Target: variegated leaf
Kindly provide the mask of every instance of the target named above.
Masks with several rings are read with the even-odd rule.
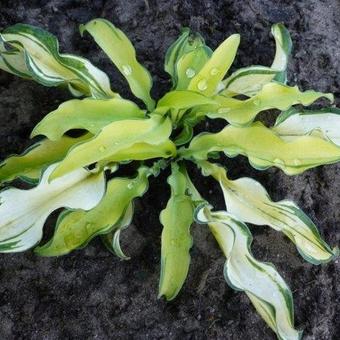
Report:
[[[239,154],[247,156],[252,166],[260,170],[275,166],[281,169],[287,174],[292,175],[301,173],[306,170],[324,164],[330,164],[340,161],[340,148],[331,142],[309,135],[300,137],[291,142],[287,142],[280,138],[276,133],[259,122],[255,122],[249,127],[240,128],[229,125],[218,133],[203,133],[194,138],[187,149],[182,149],[180,154],[187,158],[191,157],[198,160],[205,160],[212,152],[224,152],[228,157],[233,157]]]
[[[27,250],[39,242],[42,236],[42,232],[45,221],[50,214],[57,209],[63,207],[67,207],[73,209],[81,208],[87,210],[91,209],[96,206],[103,196],[105,192],[105,180],[103,172],[93,174],[83,169],[78,169],[62,177],[51,182],[47,181],[50,175],[58,164],[53,164],[45,171],[40,182],[35,188],[28,190],[22,190],[15,188],[11,188],[0,192],[0,252],[15,252]]]
[[[208,223],[210,228],[225,256],[227,260],[224,269],[224,276],[228,284],[234,289],[245,292],[250,299],[257,311],[268,325],[277,335],[279,339],[290,340],[301,338],[302,332],[298,331],[294,328],[294,314],[292,293],[282,277],[278,273],[273,265],[256,260],[251,253],[250,248],[252,241],[252,236],[247,226],[243,223],[237,220],[234,216],[222,211],[212,212],[206,207],[198,211],[197,218],[200,223]]]
[[[293,141],[297,138],[306,134],[332,141],[336,145],[340,146],[340,108],[328,108],[316,110],[300,110],[293,108],[278,116],[275,125],[272,130],[276,132],[284,141]]]
[[[114,178],[107,183],[106,193],[100,202],[92,209],[88,211],[82,210],[66,210],[59,217],[53,238],[49,242],[35,250],[39,255],[46,256],[58,256],[66,254],[77,248],[85,246],[94,236],[101,234],[105,234],[120,227],[120,222],[134,198],[142,196],[148,187],[148,182],[147,178],[148,174],[147,168],[141,168],[137,177],[133,178]]]
[[[112,123],[104,127],[99,134],[92,139],[83,143],[79,144],[72,148],[63,161],[59,165],[51,175],[51,179],[59,177],[77,168],[89,165],[96,162],[108,159],[115,162],[115,154],[118,158],[119,153],[126,151],[129,147],[131,151],[127,156],[129,160],[134,159],[133,149],[133,145],[142,143],[151,144],[156,148],[160,145],[167,141],[171,133],[171,123],[169,118],[158,115],[154,115],[149,118],[141,120],[141,119],[118,121]]]
[[[285,110],[289,109],[292,105],[299,104],[306,106],[311,104],[318,99],[323,97],[333,101],[334,98],[332,94],[328,93],[321,93],[310,90],[303,92],[300,91],[297,86],[291,87],[275,82],[264,85],[263,88],[256,95],[246,100],[242,100],[220,96],[213,97],[218,104],[219,105],[204,108],[200,113],[198,109],[198,115],[205,115],[211,118],[221,118],[226,120],[231,124],[238,126],[242,126],[247,125],[252,122],[259,112],[266,110],[273,109]]]
[[[9,51],[0,48],[0,54],[2,61],[0,65],[6,64],[5,70],[25,78],[29,77],[41,84],[47,86],[56,86],[64,84],[68,85],[72,93],[77,96],[82,95],[92,96],[96,98],[107,98],[119,96],[111,91],[109,79],[106,74],[94,66],[86,59],[68,54],[61,54],[59,51],[59,45],[57,39],[50,33],[41,29],[25,24],[17,24],[4,30],[0,35],[2,41],[11,47]]]
[[[10,156],[0,164],[0,182],[7,182],[19,177],[26,181],[36,183],[39,179],[42,172],[46,167],[63,159],[66,155],[69,149],[76,144],[84,141],[92,137],[90,133],[77,138],[73,138],[66,136],[61,137],[56,143],[47,139],[44,139],[36,143],[27,149],[23,154]]]
[[[288,31],[283,24],[276,24],[272,26],[272,34],[274,37],[276,45],[276,51],[273,63],[272,63],[271,67],[260,66],[258,65],[242,68],[236,71],[224,81],[223,81],[225,88],[221,93],[222,95],[231,96],[241,94],[248,96],[255,96],[262,88],[262,87],[273,80],[280,81],[278,82],[286,83],[286,72],[288,61],[292,48],[292,42]]]
[[[233,181],[228,179],[225,170],[220,166],[206,162],[200,162],[204,174],[210,174],[219,182],[224,195],[227,211],[237,217],[239,220],[257,225],[268,225],[278,231],[282,231],[296,246],[300,254],[308,261],[314,264],[318,264],[330,261],[337,253],[337,249],[332,250],[321,237],[315,225],[301,209],[293,202],[288,200],[284,200],[277,202],[272,201],[264,187],[256,181],[250,178],[241,178]]]

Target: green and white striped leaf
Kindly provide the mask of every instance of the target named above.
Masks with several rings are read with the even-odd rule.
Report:
[[[221,44],[217,48],[213,53],[210,58],[201,69],[198,74],[193,77],[188,86],[188,90],[196,91],[201,93],[209,97],[217,93],[220,83],[229,69],[234,60],[240,41],[240,37],[239,34],[233,34]]]
[[[154,108],[154,101],[150,96],[150,92],[152,85],[152,79],[149,72],[137,61],[135,49],[126,35],[119,29],[110,22],[104,19],[95,19],[80,27],[80,31],[82,35],[85,30],[91,35],[100,47],[106,54],[126,79],[129,84],[131,90],[134,95],[142,100],[150,111]]]
[[[183,285],[188,273],[190,262],[190,255],[189,251],[192,245],[192,238],[190,234],[190,227],[193,222],[194,207],[190,196],[186,193],[188,188],[187,179],[185,174],[185,170],[180,168],[175,162],[172,166],[172,172],[168,180],[171,190],[171,196],[166,207],[160,214],[160,220],[163,226],[161,245],[161,271],[159,289],[159,297],[164,296],[169,301],[176,297]]]
[[[220,166],[206,162],[199,163],[206,174],[209,173],[219,182],[224,195],[227,211],[238,218],[241,221],[251,223],[257,225],[268,225],[278,231],[282,231],[296,246],[300,254],[308,261],[314,264],[318,264],[330,261],[337,253],[337,249],[332,250],[321,237],[315,225],[301,209],[293,202],[288,200],[284,200],[277,202],[272,201],[264,187],[256,181],[250,178],[241,178],[233,181],[228,179],[225,170]]]
[[[284,141],[293,141],[303,135],[311,135],[331,141],[338,146],[340,146],[340,108],[328,108],[317,110],[300,110],[293,108],[278,116],[275,125],[272,130],[276,132]]]
[[[134,159],[133,145],[143,143],[154,145],[155,148],[167,141],[171,133],[172,126],[169,118],[158,115],[154,115],[147,119],[141,119],[118,121],[112,123],[104,127],[99,134],[92,139],[83,143],[77,145],[71,149],[63,161],[59,165],[52,174],[50,179],[59,177],[77,168],[85,166],[108,159],[112,161],[116,161],[115,154],[118,158],[120,152],[123,152],[130,148],[131,152],[128,156],[128,160]]]
[[[261,90],[263,86],[271,82],[279,72],[269,67],[261,66],[257,66],[253,66],[242,68],[234,72],[233,74],[223,81],[225,88],[224,90],[220,92],[221,95],[229,97],[234,95],[241,94],[251,97],[257,94]]]
[[[59,140],[64,133],[72,129],[84,129],[95,135],[104,127],[113,122],[128,119],[141,119],[145,118],[144,111],[140,110],[137,105],[130,101],[119,98],[114,98],[106,100],[86,98],[81,100],[75,99],[62,103],[56,110],[51,112],[39,122],[32,132],[31,136],[43,135],[52,140]]]
[[[49,242],[42,246],[35,249],[35,252],[43,256],[58,256],[66,254],[77,248],[85,246],[95,236],[115,230],[121,226],[121,221],[134,198],[142,196],[147,189],[148,185],[147,175],[148,176],[147,168],[141,168],[137,177],[133,178],[114,178],[107,183],[106,193],[100,202],[92,209],[88,211],[82,210],[66,210],[59,217],[53,238]]]
[[[297,86],[291,87],[279,83],[273,82],[263,86],[262,90],[258,92],[258,94],[246,100],[242,100],[220,96],[213,97],[215,101],[219,104],[214,107],[207,107],[197,114],[201,115],[205,115],[211,118],[221,118],[226,120],[231,124],[238,126],[242,126],[247,125],[252,122],[259,112],[266,110],[273,109],[285,110],[289,109],[292,105],[299,104],[306,106],[311,104],[318,99],[323,97],[333,101],[334,99],[333,95],[329,93],[323,93],[310,90],[303,92],[300,91]]]
[[[11,156],[3,161],[0,165],[0,182],[7,182],[13,180],[18,177],[29,182],[36,183],[39,179],[43,170],[48,166],[54,163],[61,161],[66,155],[69,149],[76,144],[82,142],[91,137],[90,133],[77,138],[73,138],[66,136],[61,137],[57,142],[53,142],[47,139],[44,139],[36,143],[27,149],[23,154]]]
[[[242,94],[250,97],[256,95],[262,88],[265,85],[273,80],[286,84],[287,79],[286,78],[286,71],[292,48],[292,42],[288,31],[283,24],[276,24],[272,26],[272,34],[274,37],[276,45],[276,51],[273,63],[272,63],[271,67],[267,67],[258,65],[242,68],[236,71],[223,82],[225,88],[221,93],[222,95],[229,96],[240,94]]]
[[[131,203],[126,210],[125,214],[123,216],[120,221],[116,224],[114,230],[113,230],[106,234],[100,236],[104,244],[108,249],[111,252],[123,260],[128,260],[131,258],[127,256],[126,256],[121,248],[120,241],[120,236],[121,232],[125,229],[130,226],[133,216],[133,204]]]
[[[59,51],[59,45],[57,39],[50,33],[39,28],[24,24],[17,24],[4,30],[0,35],[2,41],[12,48],[6,52],[4,48],[0,49],[0,54],[2,61],[0,65],[6,64],[5,70],[25,78],[31,78],[41,84],[47,86],[56,86],[66,84],[74,95],[82,95],[91,96],[97,98],[107,98],[119,96],[111,90],[109,80],[106,74],[94,66],[86,59],[68,54],[61,54]]]
[[[224,152],[227,156],[232,157],[239,155],[247,156],[252,166],[259,170],[263,170],[273,166],[280,168],[288,175],[293,175],[301,173],[306,170],[321,165],[335,163],[340,161],[340,148],[333,143],[310,135],[302,136],[288,143],[282,139],[273,131],[265,126],[260,122],[255,122],[249,127],[241,128],[229,125],[218,133],[203,133],[194,138],[187,149],[182,149],[180,154],[187,158],[193,158],[197,160],[204,160],[208,158],[209,154],[215,152]]]
[[[15,188],[11,188],[0,192],[0,252],[17,252],[26,250],[34,246],[41,240],[43,227],[46,220],[49,215],[58,208],[65,207],[76,209],[80,208],[86,210],[91,209],[97,205],[105,193],[105,180],[103,172],[95,174],[93,174],[83,169],[78,169],[61,178],[48,183],[48,177],[58,164],[53,164],[45,171],[40,182],[35,188],[28,190],[22,190]]]
[[[287,67],[288,63],[292,50],[292,41],[289,32],[283,24],[280,23],[272,25],[271,32],[275,40],[276,46],[276,51],[273,63],[270,68],[281,71],[275,76],[274,80],[285,84],[287,81]]]
[[[224,269],[224,276],[227,282],[233,289],[245,292],[250,299],[257,311],[268,325],[277,335],[279,339],[287,340],[300,339],[302,335],[302,331],[297,331],[294,327],[294,314],[292,293],[284,280],[276,270],[273,265],[256,260],[251,253],[250,248],[252,241],[252,236],[247,226],[243,223],[239,221],[233,216],[223,211],[211,212],[205,207],[198,212],[197,217],[199,222],[209,224],[210,229],[215,237],[227,260]]]

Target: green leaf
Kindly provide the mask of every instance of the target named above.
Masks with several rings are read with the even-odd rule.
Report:
[[[268,325],[271,328],[275,331],[279,339],[300,339],[303,332],[297,331],[294,327],[294,315],[292,294],[289,288],[283,279],[276,270],[273,265],[256,260],[251,253],[250,248],[252,241],[252,236],[247,226],[243,223],[239,221],[233,216],[223,211],[212,212],[206,207],[200,210],[197,215],[199,222],[204,223],[208,223],[211,230],[219,245],[227,259],[224,269],[224,275],[228,284],[234,289],[245,292],[250,299],[257,311]]]
[[[122,231],[128,227],[131,223],[133,216],[133,204],[131,203],[126,210],[125,214],[123,216],[120,221],[116,224],[114,230],[113,230],[106,234],[100,236],[104,244],[108,249],[109,251],[113,253],[121,259],[124,260],[128,260],[131,258],[127,256],[126,256],[122,250],[120,244],[120,235]]]
[[[5,160],[0,165],[0,182],[7,182],[19,177],[30,182],[36,183],[39,180],[42,170],[48,166],[61,160],[65,157],[69,149],[76,144],[90,138],[90,133],[77,138],[73,138],[66,136],[61,137],[57,142],[53,142],[47,139],[44,139],[36,143],[27,149],[23,154],[11,156]]]
[[[293,141],[301,136],[306,134],[332,141],[336,145],[340,146],[340,108],[328,108],[316,110],[305,110],[292,108],[278,116],[275,125],[272,130],[278,134],[284,141]]]
[[[165,296],[168,301],[175,298],[183,285],[188,273],[190,261],[190,256],[189,251],[192,245],[192,239],[190,233],[190,227],[193,221],[193,204],[191,198],[187,194],[187,179],[185,174],[185,170],[180,168],[177,164],[173,163],[172,168],[172,172],[168,180],[171,190],[171,196],[166,207],[160,214],[160,220],[163,226],[161,245],[161,272],[159,288],[159,297]]]
[[[200,64],[201,58],[205,59],[204,53],[210,55],[210,50],[205,44],[203,37],[199,34],[190,32],[190,29],[186,28],[183,28],[179,37],[168,49],[166,53],[164,67],[165,71],[172,77],[173,88],[182,89],[186,89],[182,86],[184,86],[186,69],[185,66],[189,63],[190,67],[194,66],[194,72],[199,70],[195,68]],[[189,79],[193,77],[191,76]]]
[[[58,140],[66,132],[72,129],[84,129],[95,135],[104,127],[113,122],[128,119],[141,119],[145,117],[144,112],[139,109],[137,105],[130,101],[119,98],[114,98],[106,100],[87,98],[82,100],[75,99],[62,103],[57,110],[51,112],[36,126],[32,132],[31,136],[43,135],[52,140]]]
[[[272,201],[264,187],[256,181],[250,178],[241,178],[233,181],[228,179],[225,170],[220,166],[206,162],[199,163],[206,174],[210,173],[219,182],[224,195],[227,211],[238,218],[239,220],[257,225],[268,225],[278,231],[282,231],[296,246],[301,255],[308,261],[314,264],[318,264],[330,261],[338,253],[336,248],[333,252],[331,249],[321,237],[315,225],[302,210],[297,207],[292,201],[284,200],[277,202]]]
[[[287,67],[288,63],[292,50],[292,41],[289,32],[283,24],[280,23],[272,25],[271,32],[275,40],[276,46],[276,53],[271,68],[280,71],[275,77],[274,80],[285,84],[287,81]]]
[[[185,54],[179,59],[176,65],[177,75],[177,81],[176,90],[185,90],[187,89],[192,78],[197,74],[198,74],[203,67],[208,61],[212,53],[209,47],[204,46],[200,46],[202,47],[197,47],[192,51]]]
[[[103,172],[93,174],[83,169],[78,169],[73,172],[53,181],[49,183],[48,179],[51,173],[58,164],[53,164],[44,172],[41,181],[35,188],[28,190],[21,190],[16,188],[12,188],[5,190],[0,193],[0,252],[17,252],[26,250],[32,247],[39,242],[42,236],[43,226],[48,216],[54,211],[59,208],[64,207],[75,209],[81,208],[86,210],[91,209],[96,206],[103,196],[105,192],[105,180]]]
[[[96,98],[108,98],[118,96],[117,94],[111,91],[109,80],[106,74],[94,66],[86,59],[68,54],[63,54],[59,53],[59,45],[57,39],[51,34],[41,29],[29,25],[21,24],[17,24],[6,29],[0,34],[0,39],[12,48],[8,51],[4,51],[0,47],[0,55],[2,59],[0,66],[6,63],[4,69],[24,78],[31,78],[41,84],[47,86],[56,86],[64,84],[68,85],[71,92],[75,95],[81,95],[92,96]]]
[[[291,142],[287,142],[280,138],[275,132],[270,129],[265,127],[261,122],[255,122],[250,127],[244,128],[235,127],[230,125],[218,133],[203,133],[194,138],[190,144],[188,149],[182,149],[180,154],[187,158],[191,157],[197,160],[202,160],[207,159],[209,153],[223,151],[227,156],[232,157],[240,154],[248,157],[252,166],[260,170],[275,166],[281,169],[287,174],[292,175],[301,173],[306,170],[324,164],[337,163],[340,159],[340,148],[331,142],[309,135],[300,137]]]
[[[230,98],[222,96],[217,96],[213,98],[219,104],[216,106],[209,107],[198,114],[207,116],[210,118],[221,118],[226,120],[231,124],[238,126],[242,126],[247,125],[252,122],[258,113],[262,111],[271,109],[288,110],[292,105],[301,104],[305,106],[309,105],[318,99],[323,97],[333,101],[334,99],[333,95],[329,93],[324,93],[316,92],[311,90],[303,92],[300,91],[297,86],[291,87],[278,83],[275,82],[266,84],[258,94],[246,100],[239,100],[234,98]]]
[[[229,69],[234,60],[240,40],[240,36],[237,34],[232,35],[221,44],[218,47],[213,53],[210,58],[205,64],[198,74],[193,77],[188,87],[189,90],[200,92],[208,97],[214,95],[217,91],[219,84],[222,80]]]
[[[82,35],[85,30],[93,37],[96,42],[111,60],[126,79],[129,84],[131,90],[134,95],[142,100],[150,111],[154,108],[154,101],[150,96],[150,92],[152,85],[152,79],[148,71],[137,61],[135,49],[126,35],[107,20],[103,19],[95,19],[80,27],[80,31]]]
[[[86,142],[77,145],[71,149],[65,158],[56,169],[51,176],[51,180],[61,176],[77,168],[89,165],[93,163],[107,159],[114,161],[116,160],[115,155],[119,156],[119,152],[123,152],[127,149],[132,147],[136,144],[144,143],[154,145],[155,148],[168,140],[171,133],[171,123],[169,118],[158,115],[154,115],[147,119],[116,121],[104,127],[99,134],[92,139]],[[133,147],[127,160],[134,159]]]
[[[138,176],[134,178],[114,178],[108,182],[106,192],[99,204],[89,211],[80,210],[73,210],[64,211],[59,217],[53,238],[49,242],[42,246],[35,249],[35,252],[43,256],[58,256],[66,254],[77,248],[85,246],[91,239],[97,235],[106,233],[112,230],[115,230],[121,226],[120,222],[125,214],[133,199],[142,196],[147,189],[148,185],[147,175],[148,176],[147,168],[140,168]]]
[[[167,93],[158,101],[157,108],[165,112],[171,111],[171,118],[173,122],[178,122],[183,116],[187,110],[192,108],[197,107],[208,105],[217,105],[216,101],[202,94],[192,91],[185,90],[179,91],[171,91]]]

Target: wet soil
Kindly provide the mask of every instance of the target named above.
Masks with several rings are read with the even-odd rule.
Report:
[[[30,252],[0,256],[0,339],[270,339],[276,338],[256,313],[245,295],[234,291],[225,284],[222,273],[224,259],[212,237],[204,226],[193,226],[192,263],[188,279],[176,301],[169,303],[156,299],[160,262],[160,240],[161,226],[158,219],[159,211],[165,207],[169,192],[164,183],[165,175],[151,181],[150,191],[136,205],[136,214],[133,224],[124,235],[123,247],[132,259],[123,263],[111,255],[98,240],[92,241],[88,247],[61,258],[40,258]],[[294,44],[293,56],[289,69],[290,84],[296,83],[303,88],[333,92],[340,99],[340,2],[336,0],[275,1],[271,0],[208,0],[204,1],[174,0],[96,0],[92,1],[68,0],[0,0],[0,29],[19,22],[34,24],[47,29],[58,36],[62,50],[86,56],[108,73],[112,81],[112,88],[126,97],[130,96],[126,84],[89,37],[79,38],[78,25],[96,17],[108,18],[126,32],[135,45],[139,58],[152,73],[155,86],[152,92],[156,98],[169,89],[169,80],[163,69],[164,54],[168,46],[178,36],[181,26],[188,26],[202,34],[213,49],[229,34],[237,32],[242,33],[242,41],[234,67],[256,64],[270,65],[274,52],[274,43],[269,34],[272,23],[284,22],[291,31]],[[321,266],[314,266],[304,262],[290,242],[284,237],[266,227],[250,227],[254,235],[253,251],[258,259],[274,262],[293,291],[297,327],[304,330],[304,339],[330,340],[340,338],[340,287],[339,283],[340,260]],[[251,176],[265,185],[274,200],[291,198],[302,207],[318,225],[323,236],[332,245],[339,244],[340,198],[339,165],[316,168],[296,177],[287,177],[281,171],[273,169],[263,172],[254,171],[244,158],[223,161],[232,177]],[[45,115],[71,96],[64,90],[44,87],[0,72],[0,158],[22,151],[30,144],[29,134],[34,125]],[[217,184],[207,178],[202,180],[197,170],[192,169],[191,173],[202,194],[217,207],[224,206]],[[223,127],[220,122],[209,122],[210,127],[216,129]],[[50,219],[46,228],[54,228]]]

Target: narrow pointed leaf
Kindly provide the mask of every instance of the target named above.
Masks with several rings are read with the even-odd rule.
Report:
[[[23,154],[11,156],[3,161],[0,165],[0,182],[7,182],[19,177],[30,182],[37,182],[39,179],[43,169],[52,164],[58,162],[64,158],[71,147],[78,143],[90,138],[92,136],[88,134],[77,138],[73,138],[66,136],[61,137],[57,142],[53,142],[47,139],[44,139],[36,143],[27,149]]]
[[[230,98],[222,96],[216,96],[214,99],[218,102],[218,106],[208,108],[207,112],[202,111],[202,114],[206,114],[210,118],[221,118],[226,120],[231,124],[238,126],[246,125],[252,122],[258,113],[265,110],[274,109],[285,110],[289,109],[292,105],[299,104],[306,106],[311,104],[318,99],[323,97],[333,101],[334,98],[332,94],[316,92],[311,90],[303,92],[300,91],[297,86],[291,87],[278,83],[274,82],[266,84],[258,94],[246,100],[239,100],[234,98]]]
[[[274,80],[285,84],[287,81],[287,67],[288,63],[292,50],[292,41],[289,32],[283,24],[279,23],[272,26],[271,32],[275,40],[276,46],[276,51],[274,59],[271,68],[280,71],[275,77]]]
[[[84,129],[95,135],[105,126],[115,121],[123,120],[125,119],[144,118],[144,112],[137,107],[133,102],[119,98],[114,98],[106,100],[87,98],[82,100],[75,99],[62,103],[57,110],[51,112],[35,127],[31,135],[33,137],[39,135],[43,135],[52,140],[58,140],[66,132],[72,129]]]
[[[37,187],[29,190],[22,190],[14,188],[5,190],[0,193],[0,252],[15,252],[27,250],[39,242],[42,236],[43,225],[48,216],[55,210],[62,207],[66,207],[74,209],[80,208],[88,210],[96,206],[103,196],[105,189],[105,179],[103,173],[93,174],[83,169],[78,169],[71,173],[50,183],[49,184],[48,179],[56,164],[52,164],[44,173],[40,182]]]
[[[1,39],[7,44],[11,46],[11,57],[1,52],[2,59],[6,61],[7,68],[10,68],[11,72],[20,76],[29,77],[41,84],[47,86],[56,86],[64,84],[69,86],[73,94],[84,95],[90,95],[96,98],[106,98],[118,96],[110,88],[109,80],[105,73],[98,69],[87,60],[83,58],[67,54],[61,54],[59,51],[59,45],[57,39],[51,34],[41,29],[29,25],[17,24],[4,30],[1,34]]]
[[[96,42],[111,60],[126,79],[129,84],[131,90],[134,95],[144,101],[148,109],[152,110],[154,106],[154,101],[150,96],[150,92],[152,85],[152,79],[148,71],[137,61],[135,49],[126,35],[119,29],[110,22],[104,19],[94,19],[85,25],[81,25],[80,30],[82,34],[85,30],[93,37]]]
[[[145,143],[154,145],[156,147],[166,141],[170,135],[171,131],[171,123],[169,118],[155,115],[150,118],[141,120],[127,120],[114,122],[104,127],[98,135],[89,141],[79,144],[72,148],[63,161],[59,165],[53,173],[51,179],[59,177],[79,167],[83,167],[102,160],[107,159],[115,160],[115,155],[131,147],[135,144]],[[133,159],[134,156],[132,152],[128,159]]]
[[[190,261],[190,256],[189,251],[192,245],[192,239],[190,233],[190,227],[193,221],[193,205],[190,197],[186,194],[187,188],[187,179],[183,172],[175,163],[172,167],[172,173],[168,179],[168,182],[171,188],[171,196],[166,207],[160,214],[160,220],[163,226],[161,245],[161,274],[159,288],[159,296],[165,296],[167,300],[171,300],[175,298],[183,285],[188,272]]]
[[[256,260],[251,253],[250,248],[252,241],[252,236],[247,226],[228,213],[222,211],[216,212],[203,212],[208,208],[203,208],[197,215],[199,219],[202,223],[208,223],[211,230],[227,259],[224,269],[224,275],[227,282],[234,289],[245,292],[250,299],[257,311],[267,323],[276,333],[279,339],[300,339],[302,334],[294,328],[293,301],[292,294],[289,288],[283,279],[276,270],[273,265]]]
[[[332,141],[336,145],[340,146],[340,109],[336,108],[328,108],[317,110],[300,110],[293,108],[292,109],[282,113],[277,119],[275,125],[272,130],[276,132],[284,141],[293,141],[301,136],[308,134],[328,140]]]
[[[214,95],[217,91],[218,85],[222,80],[229,69],[234,60],[240,41],[240,36],[237,34],[232,35],[221,44],[218,47],[213,53],[210,58],[203,67],[198,74],[193,77],[188,87],[189,90],[200,92],[206,96],[210,96]]]
[[[120,222],[126,211],[134,198],[142,196],[148,187],[147,173],[143,167],[136,178],[114,178],[108,182],[106,192],[99,204],[89,211],[80,210],[80,209],[73,211],[69,210],[62,213],[58,220],[55,232],[53,238],[46,244],[34,250],[40,255],[45,256],[58,256],[66,254],[77,248],[85,246],[91,239],[97,235],[106,233],[120,226]]]
[[[321,237],[315,225],[302,210],[297,207],[292,201],[284,200],[277,202],[272,201],[264,187],[256,181],[250,178],[242,178],[232,181],[227,178],[225,170],[222,167],[205,162],[202,165],[206,173],[210,173],[220,184],[224,195],[227,211],[237,217],[239,220],[257,225],[269,225],[274,229],[283,232],[296,246],[301,255],[308,261],[314,264],[318,264],[330,261],[336,254],[338,250],[332,250]]]
[[[192,157],[199,160],[207,159],[209,153],[218,152],[223,151],[227,156],[232,157],[240,154],[248,157],[250,162],[255,169],[263,170],[271,166],[275,166],[281,169],[286,173],[290,175],[301,173],[306,170],[324,164],[330,164],[340,161],[340,148],[331,142],[312,136],[308,135],[298,138],[291,142],[287,142],[280,138],[276,133],[259,122],[255,122],[250,127],[240,128],[229,125],[218,133],[214,134],[209,133],[201,134],[193,139],[188,149],[182,150],[181,153],[184,157]]]

